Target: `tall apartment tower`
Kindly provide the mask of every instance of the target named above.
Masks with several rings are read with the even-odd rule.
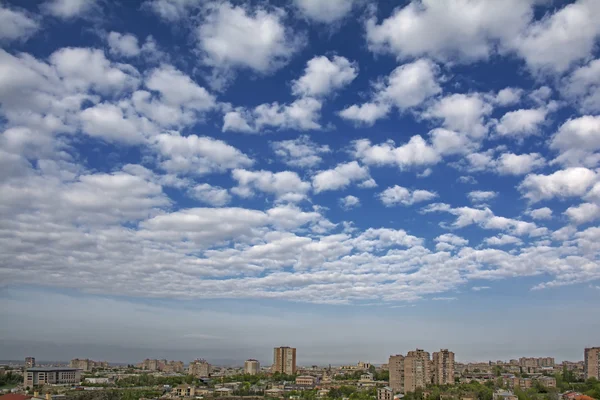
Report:
[[[197,359],[190,363],[188,369],[188,373],[198,378],[205,378],[210,376],[210,372],[211,366],[206,360],[202,359]]]
[[[439,385],[447,385],[454,384],[454,353],[446,349],[442,349],[438,352],[434,352],[432,356],[432,361],[433,383]]]
[[[26,357],[25,360],[25,368],[32,368],[36,366],[35,358],[33,357]]]
[[[296,348],[286,347],[280,347],[274,348],[274,357],[273,361],[272,372],[278,372],[286,374],[291,375],[296,373]]]
[[[258,361],[254,359],[249,359],[245,361],[244,366],[244,372],[245,374],[254,375],[258,374],[260,371],[260,366],[259,361]]]
[[[431,383],[431,375],[430,377],[431,368],[430,353],[421,349],[417,349],[414,351],[409,351],[404,360],[404,393],[413,392],[418,388],[425,388],[427,384]]]
[[[399,355],[391,355],[388,362],[389,376],[389,385],[395,393],[399,392],[404,394],[404,368],[405,356],[397,354]]]
[[[595,347],[591,348],[586,348],[584,352],[584,375],[586,379],[593,378],[600,379],[600,347]]]

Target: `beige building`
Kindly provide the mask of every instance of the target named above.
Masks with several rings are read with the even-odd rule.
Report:
[[[80,369],[84,371],[90,371],[95,368],[109,368],[108,362],[104,361],[95,361],[88,359],[80,359],[76,358],[71,360],[69,365],[71,369],[72,368]]]
[[[254,359],[249,359],[245,361],[244,366],[244,374],[255,375],[259,373],[260,373],[260,362]]]
[[[430,377],[431,366],[430,353],[421,349],[416,349],[416,350],[408,352],[404,360],[404,393],[413,392],[418,388],[425,388],[427,384],[431,383],[431,375]]]
[[[394,389],[390,387],[383,387],[377,389],[377,400],[393,400],[394,396]]]
[[[318,381],[317,377],[305,375],[307,376],[298,376],[295,381],[296,386],[297,385],[304,386],[315,386]]]
[[[585,379],[593,378],[600,379],[600,347],[595,347],[591,348],[586,348],[584,351],[584,373]]]
[[[402,355],[393,355],[389,357],[388,365],[389,371],[389,385],[394,392],[404,393],[404,361],[405,357]]]
[[[272,370],[273,373],[277,372],[285,374],[291,375],[296,373],[296,348],[286,347],[282,347],[274,348],[274,356]]]
[[[81,380],[81,371],[77,369],[73,368],[49,367],[50,368],[38,367],[31,367],[33,368],[28,368],[24,374],[24,386],[32,387],[37,385],[54,384],[60,385],[63,384],[78,384]]]
[[[197,359],[189,364],[188,373],[198,378],[210,377],[210,364],[205,360],[201,359]]]
[[[443,385],[447,385],[454,384],[454,353],[446,349],[442,349],[438,352],[434,352],[432,359],[432,376],[434,384]]]
[[[35,358],[33,357],[26,357],[25,360],[25,369],[35,367]]]
[[[177,396],[182,397],[195,397],[196,395],[196,387],[194,386],[189,385],[185,384],[182,384],[177,386],[173,389],[173,393]]]

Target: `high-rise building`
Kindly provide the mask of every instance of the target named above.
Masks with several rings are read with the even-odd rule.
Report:
[[[591,348],[586,348],[584,352],[584,375],[586,379],[593,378],[600,379],[600,347],[595,347]]]
[[[204,378],[210,376],[210,364],[206,360],[202,359],[197,359],[189,364],[188,373],[198,378]]]
[[[413,392],[418,388],[425,388],[427,384],[431,383],[431,379],[430,375],[431,369],[430,353],[421,349],[417,349],[414,351],[409,351],[404,360],[404,393]]]
[[[259,361],[258,361],[254,359],[249,359],[245,361],[244,366],[244,372],[245,374],[254,375],[258,374],[260,371],[260,366]]]
[[[397,355],[390,355],[388,364],[389,374],[389,386],[395,393],[399,392],[404,394],[404,363],[405,357],[399,354]]]
[[[285,347],[280,347],[274,348],[274,356],[272,370],[273,373],[278,372],[285,374],[292,375],[296,373],[296,348],[284,346]]]
[[[36,366],[35,358],[33,357],[26,357],[25,360],[25,368],[32,368]]]
[[[439,385],[446,385],[454,383],[454,353],[446,349],[442,349],[438,352],[434,352],[432,356],[432,361],[433,383]]]

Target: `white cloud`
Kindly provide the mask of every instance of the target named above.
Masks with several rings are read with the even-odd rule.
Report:
[[[108,103],[101,103],[83,110],[80,115],[83,131],[90,136],[102,138],[110,142],[118,142],[132,144],[140,144],[144,142],[147,137],[156,132],[154,127],[146,118],[140,118],[136,115],[127,115],[127,111],[118,106]]]
[[[330,59],[325,56],[316,56],[308,61],[302,77],[292,82],[292,91],[294,95],[301,96],[315,97],[326,96],[337,90],[343,88],[355,79],[358,73],[358,68],[356,64],[351,62],[344,57],[334,56]]]
[[[523,194],[523,196],[534,202],[550,199],[556,197],[560,198],[575,197],[582,197],[597,179],[596,172],[585,168],[576,167],[557,171],[549,175],[528,174],[518,188]]]
[[[118,56],[129,57],[133,57],[137,56],[141,53],[141,49],[139,45],[137,37],[131,34],[127,33],[124,34],[112,31],[108,34],[107,41],[110,49],[110,53]]]
[[[471,288],[474,291],[480,291],[490,289],[490,287],[488,286],[475,286]]]
[[[197,7],[205,1],[203,0],[149,0],[143,5],[147,7],[160,17],[165,20],[170,22],[174,22],[189,16],[190,10]]]
[[[207,4],[206,14],[196,33],[199,48],[202,53],[202,59],[205,64],[220,70],[225,70],[239,68],[248,68],[263,74],[271,72],[285,65],[301,46],[303,42],[286,25],[286,16],[284,10],[277,8],[269,9],[258,6],[254,8],[232,5],[229,1]]]
[[[70,19],[83,16],[93,10],[96,6],[96,0],[49,0],[42,5],[42,9],[47,13],[58,18],[65,19]]]
[[[254,161],[236,148],[222,141],[207,137],[200,137],[196,135],[181,136],[174,134],[161,134],[156,137],[156,145],[160,153],[161,163],[161,167],[168,171],[176,173],[187,173],[199,175],[215,172],[223,172],[229,169],[251,166]]]
[[[476,179],[474,177],[470,176],[461,176],[456,180],[459,182],[465,184],[476,184],[478,183]]]
[[[273,128],[278,129],[311,130],[317,130],[322,128],[318,121],[322,105],[321,101],[309,97],[297,99],[290,104],[280,104],[276,102],[269,104],[262,104],[251,110],[239,107],[224,114],[222,132],[233,131],[251,133],[263,133],[265,129]]]
[[[303,15],[309,19],[319,23],[328,24],[333,23],[342,19],[350,13],[357,0],[330,0],[326,1],[316,0],[294,0],[295,5]]]
[[[569,100],[578,104],[581,113],[596,113],[600,112],[600,59],[590,61],[587,65],[582,66],[575,70],[568,76],[563,79],[561,86],[561,93]]]
[[[594,203],[583,203],[578,206],[572,206],[567,209],[564,213],[573,223],[578,224],[582,224],[594,221],[600,218],[600,206]]]
[[[472,191],[467,194],[467,196],[472,203],[477,203],[486,202],[493,199],[497,197],[498,193],[494,191],[482,191],[478,190],[476,191]]]
[[[39,25],[37,21],[29,16],[23,11],[9,8],[0,3],[0,41],[26,40],[31,36],[39,29]]]
[[[551,219],[552,217],[553,212],[550,208],[546,207],[542,207],[544,208],[540,208],[528,211],[527,214],[531,216],[531,218],[538,220]]]
[[[226,189],[216,186],[212,186],[209,184],[203,183],[205,184],[200,184],[193,187],[188,190],[188,194],[195,199],[207,204],[217,207],[221,207],[227,204],[231,201],[231,197]]]
[[[161,98],[165,103],[178,106],[184,106],[191,109],[200,110],[207,110],[215,106],[215,98],[205,88],[201,87],[188,76],[170,65],[163,65],[159,68],[153,69],[150,73],[145,82],[146,87],[161,94]]]
[[[367,21],[366,30],[369,47],[372,51],[393,53],[399,59],[426,56],[445,61],[461,61],[468,62],[488,58],[495,50],[495,42],[509,40],[524,28],[532,16],[532,1],[510,0],[497,3],[481,0],[465,2],[456,1],[414,0],[405,6],[396,8],[393,13],[379,24],[373,17]]]
[[[489,245],[492,246],[519,245],[523,244],[522,240],[517,237],[503,234],[496,237],[490,237],[485,239],[484,242]]]
[[[322,155],[331,152],[329,146],[325,145],[319,145],[311,140],[309,136],[305,135],[301,135],[297,139],[271,142],[271,146],[276,155],[281,159],[281,161],[290,166],[300,168],[310,168],[315,167],[322,162]]]
[[[600,15],[600,4],[595,0],[579,0],[558,10],[554,14],[548,15],[532,24],[517,37],[512,44],[520,56],[524,58],[529,68],[535,71],[546,71],[560,73],[564,72],[575,62],[590,56],[597,38],[600,33],[600,27],[597,22]]]
[[[427,201],[437,197],[437,193],[424,190],[416,190],[412,191],[398,185],[386,189],[378,195],[379,198],[386,207],[394,206],[400,204],[407,206],[417,203]]]
[[[339,200],[340,205],[343,209],[347,210],[361,206],[360,205],[360,199],[355,196],[349,195],[344,197]]]
[[[355,151],[354,155],[364,163],[370,165],[396,165],[401,168],[409,168],[415,166],[420,166],[436,164],[441,158],[438,152],[432,147],[420,136],[413,136],[407,143],[395,148],[395,143],[391,140],[379,145],[372,145],[369,139],[361,139],[354,142]]]
[[[315,193],[319,193],[323,191],[343,189],[352,183],[357,182],[365,187],[371,187],[375,186],[375,183],[370,176],[368,168],[361,166],[355,160],[344,164],[338,164],[335,168],[318,172],[317,174],[313,176],[312,182]]]
[[[594,116],[587,115],[574,119],[570,119],[562,124],[557,132],[552,138],[550,144],[551,148],[559,151],[559,155],[555,161],[564,165],[571,166],[580,166],[580,165],[592,167],[596,165],[600,162],[600,156],[593,153],[600,149],[600,116]]]
[[[496,96],[494,100],[497,105],[502,106],[508,106],[513,105],[519,103],[523,94],[523,89],[511,87],[507,87],[499,91]]]
[[[537,134],[539,131],[540,127],[545,121],[547,110],[543,108],[536,109],[521,109],[514,111],[506,112],[502,117],[495,127],[497,133],[501,136],[508,137],[524,137]]]
[[[481,138],[487,133],[488,129],[487,125],[484,120],[492,111],[492,106],[478,93],[470,94],[453,94],[445,97],[439,100],[431,106],[423,113],[423,117],[431,119],[441,119],[444,127],[470,136],[474,138]]]
[[[496,160],[496,168],[499,173],[505,175],[521,175],[526,174],[535,169],[543,167],[545,164],[545,160],[539,153],[521,154],[519,155],[511,153],[504,153]]]
[[[403,64],[395,69],[381,82],[375,84],[376,91],[372,100],[361,105],[352,105],[338,113],[341,117],[359,122],[371,124],[377,119],[385,116],[393,105],[401,111],[418,106],[432,96],[441,92],[441,88],[438,82],[440,72],[438,66],[426,59],[420,59],[411,63]]]
[[[250,171],[242,169],[236,169],[232,171],[232,178],[238,182],[238,186],[232,189],[232,192],[243,197],[249,197],[253,196],[255,190],[274,195],[280,201],[298,202],[306,199],[306,195],[310,188],[310,184],[302,180],[297,173],[290,171],[286,171],[274,173],[270,171]]]

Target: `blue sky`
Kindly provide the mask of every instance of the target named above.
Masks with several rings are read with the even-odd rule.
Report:
[[[598,48],[600,3],[594,0],[560,1],[529,0],[376,2],[367,0],[289,1],[148,0],[141,2],[50,0],[0,3],[0,275],[2,303],[1,354],[18,359],[36,351],[38,358],[95,357],[124,362],[155,356],[188,360],[203,356],[217,362],[235,362],[251,356],[269,363],[271,347],[284,344],[298,346],[300,363],[383,362],[390,355],[416,347],[453,349],[459,360],[502,359],[524,355],[551,355],[561,359],[580,359],[585,346],[597,345],[598,320],[593,318],[600,300],[599,230],[600,208],[600,61]]]

